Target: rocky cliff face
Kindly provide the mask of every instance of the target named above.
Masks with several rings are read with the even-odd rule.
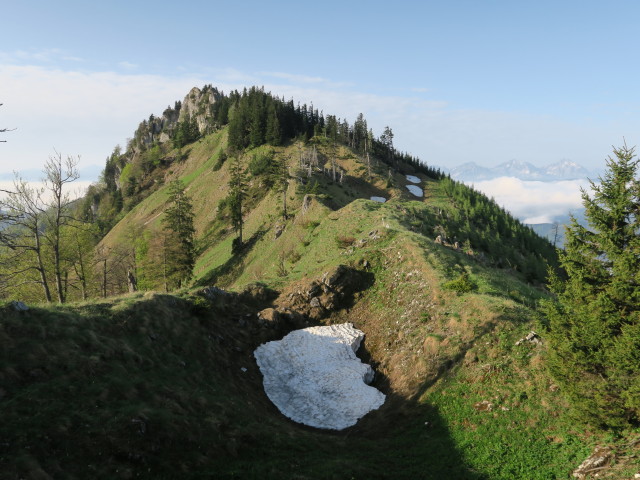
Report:
[[[160,117],[152,115],[148,119],[141,122],[136,131],[130,147],[134,150],[147,149],[157,142],[164,143],[170,141],[179,122],[195,119],[200,134],[209,133],[214,127],[213,122],[212,107],[221,96],[220,92],[209,84],[201,88],[195,87],[187,94],[182,102],[176,101],[173,108],[169,106]]]
[[[180,113],[182,109],[182,105],[178,100],[172,109],[170,106],[163,112],[162,116],[158,117],[151,115],[148,120],[141,121],[134,135],[133,140],[129,146],[129,148],[134,150],[145,149],[157,142],[163,143],[171,140],[171,135],[177,124],[180,118]]]
[[[220,95],[217,89],[210,86],[205,86],[202,90],[197,87],[192,88],[183,101],[179,116],[179,121],[184,121],[188,119],[195,119],[200,133],[205,135],[212,127],[212,107],[218,99]]]

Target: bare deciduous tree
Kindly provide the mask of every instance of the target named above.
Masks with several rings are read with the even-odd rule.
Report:
[[[16,173],[12,190],[1,190],[6,195],[0,199],[0,221],[2,225],[0,232],[0,245],[9,253],[4,260],[16,267],[4,275],[9,278],[21,278],[23,282],[37,282],[42,286],[44,297],[47,302],[52,302],[52,295],[49,283],[51,274],[55,282],[55,289],[59,302],[63,303],[67,297],[61,262],[61,254],[62,228],[70,224],[72,200],[66,188],[68,184],[78,179],[77,165],[78,159],[70,156],[63,160],[62,155],[56,152],[45,164],[43,187],[34,187],[24,180]],[[36,280],[27,274],[37,272]],[[52,256],[51,262],[46,258],[48,253]]]
[[[45,204],[48,215],[47,229],[45,235],[52,249],[54,263],[53,267],[58,299],[60,303],[64,303],[66,295],[63,288],[61,262],[61,238],[62,228],[70,223],[73,219],[71,215],[71,198],[65,187],[80,177],[77,168],[79,159],[69,156],[63,161],[62,155],[56,152],[54,156],[50,156],[44,167],[45,178],[44,179],[45,189],[51,197]]]

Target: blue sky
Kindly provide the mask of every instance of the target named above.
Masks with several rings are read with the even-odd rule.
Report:
[[[0,144],[0,178],[15,169],[26,172],[39,168],[54,149],[65,155],[81,155],[81,165],[92,179],[116,144],[124,145],[140,121],[183,98],[191,87],[210,83],[225,90],[260,84],[275,94],[308,103],[352,122],[361,111],[377,135],[389,124],[395,132],[395,146],[435,165],[454,166],[471,160],[489,167],[515,158],[541,166],[567,158],[593,169],[602,167],[612,145],[637,144],[640,130],[637,50],[640,3],[632,1],[437,1],[325,1],[321,2],[207,1],[175,2],[118,0],[107,2],[25,0],[4,5],[0,52],[0,126],[17,129],[1,135],[8,142]]]

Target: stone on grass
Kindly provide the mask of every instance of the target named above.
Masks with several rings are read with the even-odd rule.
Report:
[[[12,301],[11,304],[14,310],[20,312],[27,311],[30,309],[29,308],[24,302],[20,301]]]
[[[371,196],[370,199],[371,200],[375,202],[381,203],[385,203],[386,202],[386,198],[385,197],[375,196]]]
[[[264,378],[263,382],[266,394],[284,415],[297,422],[317,428],[339,430],[352,426],[367,413],[380,407],[385,402],[385,395],[367,384],[373,380],[374,372],[370,366],[361,362],[355,355],[364,336],[363,332],[355,329],[351,323],[307,328],[291,332],[281,340],[265,343],[255,350],[254,355]]]

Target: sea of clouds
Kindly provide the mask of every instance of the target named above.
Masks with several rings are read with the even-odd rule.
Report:
[[[582,208],[581,187],[589,192],[590,185],[588,180],[570,180],[550,182],[532,181],[526,181],[511,177],[501,177],[495,179],[477,182],[468,184],[492,198],[517,218],[528,224],[552,223],[573,212]]]

